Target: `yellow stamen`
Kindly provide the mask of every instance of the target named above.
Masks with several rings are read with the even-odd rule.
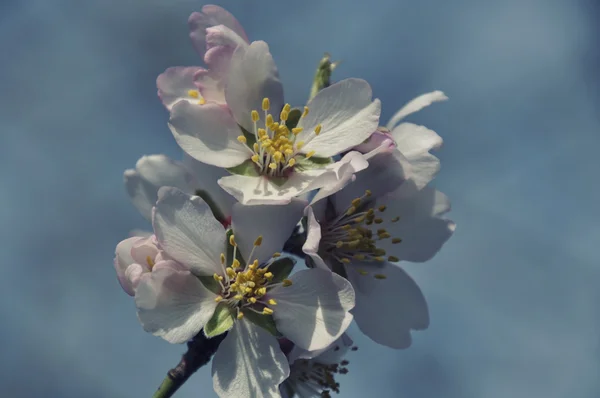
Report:
[[[242,319],[244,317],[244,313],[242,312],[238,312],[237,317],[237,319]]]
[[[269,127],[274,123],[273,118],[271,114],[268,114],[266,118],[265,126]]]
[[[257,299],[254,297],[250,297],[248,300],[249,302],[253,304],[257,302]]]
[[[239,301],[240,300],[244,299],[243,298],[243,295],[239,294],[238,294],[234,296],[234,299]]]
[[[275,312],[271,309],[267,307],[266,306],[263,310],[263,314],[268,315],[274,314],[272,313]]]
[[[246,137],[242,135],[241,135],[237,137],[237,140],[240,142],[245,144],[247,141]]]
[[[273,258],[277,258],[281,256],[281,253],[277,252],[272,255]]]
[[[391,244],[397,244],[401,242],[403,240],[399,238],[393,238],[391,242],[393,243]]]
[[[296,143],[296,147],[299,151],[304,145],[304,141],[300,141]]]
[[[388,256],[388,261],[393,262],[398,262],[399,260],[399,258],[394,256]]]
[[[380,274],[375,274],[374,276],[375,278],[380,280],[387,279],[386,275]]]
[[[147,256],[146,259],[146,261],[149,267],[152,268],[155,264],[155,263],[151,257],[149,256]]]
[[[292,285],[293,284],[291,280],[287,279],[285,279],[282,281],[282,285],[285,287],[288,287]]]
[[[270,272],[268,272],[264,274],[264,277],[269,280],[273,278],[273,274]]]
[[[309,151],[306,155],[306,159],[308,159],[314,155],[316,153],[314,152],[316,151],[313,150]]]
[[[196,99],[200,97],[198,90],[189,90],[188,93],[189,96],[193,98],[197,98]]]
[[[282,110],[280,114],[280,120],[284,122],[287,121],[289,114],[289,113],[284,110]]]
[[[301,127],[296,127],[292,128],[292,132],[295,136],[296,135],[303,131],[303,128]]]
[[[289,158],[288,165],[289,166],[291,167],[294,166],[296,162],[295,158],[291,158],[290,160]]]
[[[288,103],[286,103],[283,108],[283,110],[289,113],[291,110],[291,105]]]
[[[234,235],[231,235],[229,239],[229,244],[235,247],[237,246],[237,242],[236,244]]]
[[[255,155],[252,155],[251,160],[255,163],[259,164],[259,157],[256,153]]]
[[[322,127],[321,124],[318,124],[315,128],[314,132],[315,132],[316,135],[319,135],[321,131]]]
[[[268,302],[269,305],[277,305],[277,304],[276,300],[272,299],[269,299]]]
[[[263,98],[262,103],[262,108],[264,111],[268,111],[270,107],[270,102],[268,98]]]
[[[260,246],[262,243],[263,238],[262,235],[259,235],[256,239],[254,243],[254,246]]]
[[[309,108],[306,106],[305,105],[302,116],[303,118],[307,116],[309,112]]]
[[[368,273],[368,272],[364,270],[360,269],[358,271],[359,274],[364,276],[369,274]]]
[[[277,169],[277,164],[274,162],[273,162],[269,164],[269,168],[273,170],[276,169]]]
[[[222,296],[218,296],[214,299],[216,303],[217,301],[217,303],[223,300],[223,297]]]
[[[240,261],[238,259],[234,259],[232,263],[232,268],[235,269],[239,268],[241,264],[240,265]]]
[[[221,253],[220,257],[221,263],[222,264],[226,263],[225,262],[225,257],[224,253]]]
[[[255,122],[256,122],[260,119],[258,111],[254,110],[253,109],[251,113],[252,121]]]
[[[198,102],[199,105],[203,105],[206,104],[206,100],[202,97],[201,97]]]

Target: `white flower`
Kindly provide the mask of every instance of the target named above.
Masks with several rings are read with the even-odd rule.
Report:
[[[368,165],[357,153],[349,153],[339,162],[331,164],[330,157],[346,151],[366,140],[377,127],[380,111],[380,101],[372,99],[371,87],[364,80],[346,79],[320,91],[302,110],[293,110],[289,104],[284,104],[283,90],[275,64],[266,43],[254,42],[248,47],[238,46],[232,57],[225,92],[227,107],[216,104],[197,106],[181,101],[173,107],[169,125],[174,137],[183,150],[201,162],[228,169],[233,175],[221,178],[218,184],[244,204],[287,203],[296,196],[334,183],[347,173],[352,174]]]
[[[300,218],[306,203],[298,200],[284,206],[252,206],[234,205],[232,213],[232,228],[235,234],[230,236],[227,245],[226,230],[212,215],[210,209],[200,197],[188,195],[178,189],[162,187],[159,191],[158,200],[153,212],[153,224],[158,243],[168,256],[185,266],[185,270],[165,268],[152,272],[148,278],[143,278],[138,285],[135,298],[139,318],[145,330],[174,343],[182,343],[196,335],[202,328],[208,337],[230,330],[213,359],[214,390],[222,397],[264,397],[279,396],[278,386],[289,374],[288,364],[278,345],[276,337],[265,330],[281,334],[304,349],[315,350],[327,347],[345,331],[352,319],[349,310],[354,306],[354,295],[350,284],[342,278],[327,271],[314,269],[300,271],[287,278],[281,267],[285,262],[275,259]]]
[[[419,189],[425,186],[433,179],[440,169],[440,160],[429,152],[438,149],[444,144],[442,138],[434,131],[420,125],[406,122],[400,123],[405,117],[435,102],[443,101],[448,99],[442,91],[434,91],[420,96],[412,100],[403,107],[391,118],[386,127],[379,127],[364,144],[359,145],[354,149],[364,153],[368,152],[379,146],[383,140],[393,139],[395,145],[403,158],[404,168],[409,178],[413,180]]]
[[[344,276],[352,283],[356,293],[356,306],[353,313],[360,329],[375,342],[395,348],[405,348],[411,344],[410,329],[425,329],[428,325],[428,311],[424,297],[415,282],[395,263],[399,261],[423,262],[433,257],[453,233],[455,226],[453,222],[441,217],[451,209],[447,196],[429,187],[419,189],[412,179],[407,180],[403,160],[395,150],[384,143],[383,148],[370,158],[368,168],[356,174],[356,180],[326,199],[317,202],[307,209],[307,239],[303,249],[315,266],[324,269],[332,269]]]
[[[357,348],[347,334],[344,334],[330,346],[322,350],[310,352],[294,346],[288,355],[288,359],[290,364],[290,374],[280,387],[283,398],[291,398],[295,396],[299,398],[330,398],[332,392],[340,393],[340,383],[336,380],[336,376],[348,373],[348,367],[349,361],[344,359],[349,350],[356,350]]]
[[[137,161],[135,169],[129,169],[125,171],[124,178],[126,189],[133,203],[143,216],[149,220],[151,219],[151,211],[157,200],[159,189],[163,186],[176,187],[189,194],[197,194],[201,192],[204,197],[208,196],[211,200],[211,208],[220,214],[215,214],[221,222],[228,223],[231,215],[231,209],[236,200],[218,186],[217,180],[228,173],[224,169],[202,163],[184,154],[183,162],[175,161],[164,155],[156,155],[144,156]]]

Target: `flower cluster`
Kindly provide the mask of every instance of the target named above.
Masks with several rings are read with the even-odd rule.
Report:
[[[168,126],[183,153],[183,161],[172,160],[163,155],[144,156],[125,175],[125,186],[134,204],[152,224],[153,232],[140,232],[116,245],[115,267],[118,279],[125,292],[133,296],[143,329],[172,343],[183,343],[202,333],[207,339],[226,334],[213,359],[212,370],[215,392],[222,397],[327,397],[340,390],[336,376],[347,372],[347,361],[342,358],[353,344],[345,332],[354,318],[363,333],[377,343],[394,348],[407,348],[411,341],[411,331],[428,327],[428,307],[419,287],[399,265],[400,261],[423,262],[434,256],[453,233],[455,224],[443,216],[451,208],[447,197],[428,185],[439,169],[439,160],[429,152],[442,146],[441,137],[425,127],[401,121],[404,117],[446,97],[438,91],[420,96],[401,109],[384,128],[379,125],[380,101],[372,98],[372,91],[367,81],[351,78],[330,85],[329,77],[335,64],[324,57],[315,81],[309,102],[296,108],[285,101],[276,65],[265,41],[250,41],[237,19],[219,6],[206,6],[189,17],[190,38],[206,67],[169,67],[157,80],[158,94],[170,115]],[[303,269],[294,266],[299,255],[304,261]]]

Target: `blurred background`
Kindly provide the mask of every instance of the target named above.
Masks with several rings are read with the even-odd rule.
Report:
[[[439,88],[451,98],[410,117],[409,121],[429,126],[443,136],[442,170],[434,184],[454,202],[451,217],[458,225],[455,235],[430,263],[405,265],[428,299],[432,324],[427,331],[415,333],[413,347],[401,352],[377,346],[352,327],[351,334],[360,349],[350,354],[350,374],[340,379],[343,397],[472,398],[595,398],[600,396],[600,272],[597,251],[600,240],[600,196],[598,147],[600,143],[600,2],[593,0],[467,0],[273,1],[232,0],[216,2],[236,15],[252,40],[267,40],[279,68],[289,102],[302,105],[307,97],[314,69],[325,50],[343,61],[333,78],[360,77],[368,80],[383,103],[382,122],[413,97]],[[121,175],[144,154],[164,153],[177,159],[181,155],[166,125],[168,116],[156,96],[155,77],[169,66],[201,64],[187,37],[187,16],[207,3],[195,0],[3,0],[0,4],[0,271],[0,387],[5,397],[149,397],[185,350],[142,332],[132,300],[119,288],[112,264],[115,246],[132,229],[149,227],[128,200]],[[205,367],[184,386],[177,397],[214,397],[209,367]]]

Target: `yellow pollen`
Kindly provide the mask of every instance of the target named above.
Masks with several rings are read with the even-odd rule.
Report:
[[[257,122],[260,119],[258,111],[254,110],[252,110],[251,115],[253,122]]]
[[[393,262],[398,262],[399,260],[399,258],[394,256],[388,256],[388,261]]]
[[[199,105],[203,105],[206,104],[206,101],[203,97],[199,99],[198,103]]]
[[[272,299],[269,299],[268,302],[269,305],[277,305],[277,304],[276,300]]]
[[[264,287],[260,287],[262,288],[256,289],[256,291],[255,291],[257,296],[264,296],[266,293],[266,288]]]
[[[268,114],[266,118],[265,126],[269,127],[274,123],[273,118],[271,114]]]
[[[303,131],[303,128],[301,127],[296,127],[292,128],[292,132],[295,136],[296,135]]]
[[[280,114],[280,120],[284,122],[287,121],[289,114],[289,113],[284,110],[282,110]]]
[[[357,199],[352,200],[352,202],[351,202],[353,206],[358,207],[359,207],[361,203],[361,199],[359,198],[355,198]]]
[[[151,257],[149,256],[147,256],[146,259],[146,261],[149,267],[152,268],[155,264],[155,263]]]
[[[266,130],[262,128],[259,128],[257,131],[257,135],[258,133],[259,138],[263,138],[263,137],[267,136]]]
[[[305,105],[302,116],[303,118],[307,116],[309,112],[309,108],[306,106]]]
[[[291,105],[288,103],[286,103],[283,108],[283,110],[289,113],[291,110]]]
[[[272,255],[273,258],[277,258],[281,256],[281,253],[277,252]]]
[[[198,90],[189,90],[188,93],[189,96],[193,98],[197,98],[196,99],[200,97]]]
[[[273,156],[274,160],[279,163],[283,157],[283,154],[281,152],[277,151],[273,154]]]
[[[264,277],[269,280],[273,278],[273,274],[270,272],[268,272],[264,274]]]
[[[257,302],[257,299],[254,297],[250,297],[248,300],[249,302],[253,304]]]
[[[269,315],[273,314],[274,311],[272,309],[265,307],[263,310],[263,314],[265,315]]]
[[[365,255],[363,254],[357,254],[353,255],[353,258],[357,260],[363,260],[365,259]]]
[[[346,258],[342,258],[340,261],[345,264],[349,264],[350,263],[350,259]]]
[[[255,155],[252,155],[251,160],[255,163],[259,164],[259,156],[257,154],[253,154]]]
[[[260,148],[258,143],[254,143],[253,146],[254,153],[255,152],[259,152]]]
[[[215,280],[216,281],[222,281],[223,279],[223,277],[215,273],[213,276],[213,277]]]
[[[285,287],[288,287],[292,285],[293,284],[291,280],[287,279],[285,279],[282,281],[282,285]]]
[[[239,294],[238,294],[234,296],[234,299],[239,301],[240,300],[244,299],[243,298],[243,295]]]
[[[378,207],[378,209],[380,212],[384,212],[386,210],[387,206],[383,205],[382,205]]]
[[[376,260],[374,261],[381,262],[385,261],[385,259],[383,257],[379,256],[374,258]]]
[[[306,155],[306,159],[308,159],[314,155],[316,153],[314,152],[316,151],[313,150],[309,151]]]
[[[355,213],[357,209],[355,206],[351,206],[346,212],[346,215],[351,215]]]
[[[366,196],[369,197],[373,194],[372,193],[370,190],[366,190],[365,193]]]
[[[391,222],[395,222],[399,221],[400,217],[398,216],[393,218],[392,217]]]
[[[299,151],[304,145],[304,141],[300,141],[296,143],[296,147]]]
[[[273,162],[269,164],[269,168],[273,170],[276,169],[277,169],[277,164],[274,162]]]
[[[386,275],[380,274],[375,274],[374,276],[375,278],[380,280],[387,279]]]
[[[263,98],[262,103],[262,108],[264,111],[268,111],[270,107],[270,102],[268,98]]]
[[[221,264],[224,264],[225,262],[225,257],[224,253],[221,253],[220,258]]]
[[[342,248],[344,243],[341,241],[337,241],[336,243],[336,247],[338,248]]]
[[[368,273],[368,272],[364,270],[360,269],[358,271],[359,274],[364,276],[369,274]]]
[[[258,263],[256,259],[253,263],[249,264],[248,268],[253,271],[257,269],[258,267]]]
[[[217,301],[217,303],[223,300],[223,297],[222,296],[218,296],[214,299],[216,303]]]
[[[246,293],[250,293],[254,290],[252,288],[248,287],[246,289],[245,287],[245,291]]]
[[[262,235],[259,235],[256,239],[254,243],[254,246],[260,246],[262,243],[263,238]]]
[[[236,241],[235,243],[235,239],[234,235],[231,235],[229,239],[229,244],[232,246],[236,247],[237,245]]]
[[[321,131],[322,127],[321,124],[318,124],[315,128],[314,132],[315,132],[316,135],[319,135]]]
[[[237,137],[237,140],[240,142],[245,144],[247,141],[246,137],[242,135],[241,135]]]
[[[234,259],[232,263],[232,268],[235,269],[240,267],[240,265],[241,265],[239,260],[238,259]]]
[[[375,224],[381,224],[383,221],[383,219],[379,218],[375,218],[374,220]]]
[[[399,238],[393,238],[391,242],[393,243],[391,244],[397,244],[401,242],[403,240]]]
[[[294,166],[296,162],[295,158],[291,158],[290,160],[289,158],[288,165],[289,166],[291,167]]]
[[[237,319],[242,319],[244,317],[244,313],[243,312],[239,312],[237,315]]]

